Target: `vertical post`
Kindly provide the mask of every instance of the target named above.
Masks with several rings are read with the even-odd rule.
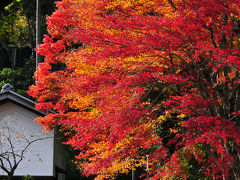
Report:
[[[41,40],[40,41],[41,37],[41,0],[36,0],[36,48],[39,45]],[[36,67],[37,69],[39,62],[40,64],[40,53],[39,55],[36,51]]]
[[[148,163],[149,159],[149,155],[146,155],[147,160],[146,161],[146,166],[147,174],[147,178],[149,178],[149,161]]]
[[[132,168],[132,180],[135,180],[135,172]]]

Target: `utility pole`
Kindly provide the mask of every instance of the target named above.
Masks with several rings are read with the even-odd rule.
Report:
[[[132,168],[132,180],[135,180],[135,172]]]
[[[146,161],[146,168],[147,174],[147,178],[149,178],[149,155],[146,155],[147,160]]]
[[[41,38],[41,0],[36,0],[36,47],[40,44]],[[41,62],[40,56],[41,55],[36,52],[36,68],[37,68],[39,63]]]

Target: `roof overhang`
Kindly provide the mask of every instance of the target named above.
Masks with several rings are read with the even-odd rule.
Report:
[[[11,90],[7,90],[9,91],[2,91],[0,94],[0,105],[5,103],[7,102],[11,102],[23,107],[35,113],[40,115],[41,116],[46,116],[47,114],[38,110],[35,109],[35,104],[37,104],[33,101]]]

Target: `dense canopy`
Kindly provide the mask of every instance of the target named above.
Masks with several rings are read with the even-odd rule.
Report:
[[[57,9],[54,14],[47,18],[49,35],[45,36],[44,43],[37,48],[38,52],[45,57],[45,61],[40,64],[35,74],[36,84],[30,88],[29,93],[39,101],[37,108],[46,111],[52,110],[57,111],[37,120],[48,130],[59,127],[68,139],[67,143],[79,151],[76,162],[85,175],[95,174],[97,179],[107,178],[112,179],[120,174],[129,173],[131,169],[141,168],[144,172],[140,178],[165,179],[218,179],[225,178],[240,179],[239,155],[240,141],[239,115],[240,111],[240,94],[239,81],[240,59],[239,43],[240,21],[239,16],[240,0],[234,0],[100,0],[62,0],[57,3]]]

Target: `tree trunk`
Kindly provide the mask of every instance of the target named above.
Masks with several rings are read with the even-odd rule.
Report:
[[[13,174],[8,174],[8,176],[7,180],[12,180]]]

